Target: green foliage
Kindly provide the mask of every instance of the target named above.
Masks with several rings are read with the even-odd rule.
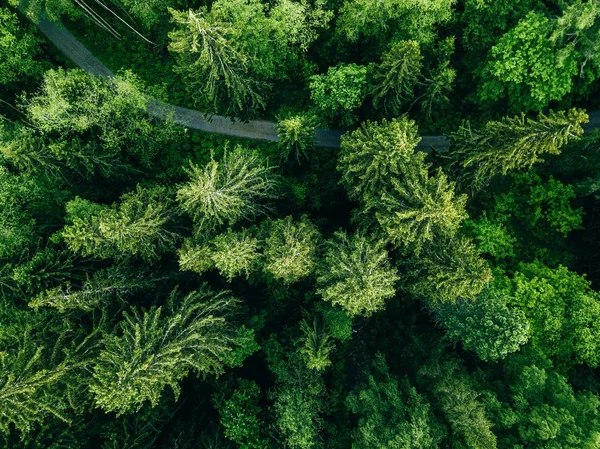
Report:
[[[492,288],[487,288],[473,301],[459,299],[454,303],[441,303],[433,306],[433,311],[437,319],[447,330],[446,336],[454,342],[460,341],[465,349],[474,351],[484,361],[496,360],[504,358],[509,354],[515,352],[529,340],[529,323],[521,309],[508,308],[507,304],[512,301],[501,292],[497,292]]]
[[[460,127],[459,131],[451,135],[452,142],[451,153],[452,165],[462,186],[478,189],[486,185],[495,175],[505,175],[511,171],[524,170],[543,160],[542,156],[546,154],[557,155],[563,146],[583,134],[582,124],[588,122],[588,116],[583,110],[572,109],[566,112],[551,112],[547,115],[540,113],[537,120],[530,119],[523,115],[486,123],[481,129],[473,130],[468,123]]]
[[[38,47],[39,43],[38,39],[34,36],[30,27],[24,27],[20,24],[17,16],[9,10],[5,8],[0,8],[0,84],[8,84],[16,81],[20,79],[24,76],[34,76],[40,73],[42,68],[41,64],[35,58],[39,51]]]
[[[407,273],[403,287],[413,295],[435,302],[455,302],[458,298],[474,300],[492,279],[492,274],[487,261],[481,258],[474,245],[469,239],[462,237],[457,237],[450,239],[441,239],[427,246],[419,256],[410,258],[406,263]]]
[[[120,335],[106,335],[103,340],[103,348],[94,367],[94,383],[89,386],[97,405],[107,412],[114,411],[119,415],[139,410],[146,400],[154,406],[158,404],[165,388],[169,386],[177,397],[180,391],[179,382],[191,371],[201,374],[220,374],[223,370],[223,359],[235,344],[231,337],[233,329],[225,317],[238,302],[225,291],[215,293],[205,284],[200,289],[182,297],[177,291],[173,291],[166,307],[153,307],[144,313],[134,307],[130,313],[125,313],[120,326]]]
[[[267,222],[268,235],[264,242],[264,270],[275,278],[281,280],[286,284],[290,284],[310,275],[314,270],[317,259],[317,248],[320,238],[319,230],[306,216],[302,216],[299,220],[295,221],[289,216],[283,219]]]
[[[277,127],[277,131],[279,139],[279,147],[281,150],[281,156],[282,160],[286,161],[294,158],[299,165],[302,158],[308,158],[307,152],[314,147],[315,132],[318,122],[317,118],[312,115],[296,115],[279,120]]]
[[[345,401],[348,408],[353,414],[358,416],[358,427],[354,433],[353,449],[375,449],[393,447],[402,447],[420,449],[436,448],[442,435],[440,426],[436,422],[428,403],[406,380],[399,383],[389,370],[382,355],[377,354],[366,383],[349,394]]]
[[[239,379],[237,387],[229,399],[217,402],[216,407],[219,412],[221,425],[223,426],[225,437],[237,443],[241,449],[265,449],[269,447],[267,441],[262,434],[263,422],[260,416],[261,410],[258,404],[261,394],[260,388],[255,382],[244,379]]]
[[[92,256],[100,258],[112,258],[119,259],[133,257],[140,257],[146,261],[157,260],[162,252],[172,249],[175,235],[165,228],[172,212],[166,189],[161,187],[145,188],[138,186],[136,190],[122,196],[120,203],[110,206],[100,206],[79,198],[67,204],[67,213],[72,224],[66,225],[61,234],[71,250],[83,256]]]
[[[117,2],[122,4],[126,9],[146,27],[148,28],[160,21],[163,16],[167,15],[167,7],[172,3],[167,0],[116,0]]]
[[[561,99],[572,90],[572,79],[577,73],[577,61],[574,53],[570,52],[557,55],[549,38],[552,27],[550,20],[542,14],[532,11],[507,33],[499,41],[491,50],[489,59],[482,73],[483,81],[479,89],[479,96],[484,101],[490,100],[495,101],[501,98],[508,98],[510,108],[514,111],[540,110],[548,105],[550,101]]]
[[[318,111],[329,121],[338,120],[342,126],[349,126],[358,121],[354,111],[361,106],[367,94],[367,68],[354,64],[341,64],[329,68],[326,74],[312,76],[310,84],[311,98]]]
[[[412,98],[415,86],[418,82],[422,66],[423,57],[420,51],[419,44],[414,41],[399,41],[392,46],[389,51],[383,55],[381,64],[377,68],[374,77],[373,102],[375,107],[383,106],[384,111],[392,115],[399,115],[404,104]]]
[[[598,343],[600,312],[600,300],[596,292],[592,291],[588,281],[584,278],[562,266],[552,269],[536,261],[529,264],[521,264],[510,283],[510,287],[512,294],[511,303],[522,310],[530,323],[532,343],[549,357],[555,358],[561,364],[583,363],[596,368],[600,362]]]
[[[421,43],[432,42],[434,34],[433,29],[436,24],[447,22],[451,16],[451,7],[454,2],[450,0],[435,0],[424,2],[420,2],[412,0],[390,0],[383,3],[377,0],[347,0],[342,5],[335,31],[351,42],[359,41],[362,37],[371,38],[379,38],[386,37],[390,34],[403,39],[413,39]]]
[[[361,200],[368,204],[372,201],[376,201],[382,190],[389,185],[391,179],[401,177],[404,172],[404,168],[412,156],[420,139],[417,135],[418,131],[414,121],[405,116],[389,121],[383,119],[381,123],[367,122],[351,133],[342,136],[340,153],[337,169],[342,175],[342,182],[350,198],[354,200]]]
[[[361,315],[368,316],[385,308],[385,300],[395,296],[395,283],[399,279],[396,271],[390,264],[384,241],[371,241],[365,236],[358,234],[349,237],[345,232],[339,231],[334,234],[334,238],[328,242],[322,265],[318,267],[317,278],[317,291],[323,299],[335,305],[339,305],[351,316]]]
[[[266,202],[276,196],[277,181],[273,169],[266,164],[259,155],[240,146],[236,146],[233,151],[226,151],[221,160],[217,161],[213,159],[202,169],[192,163],[187,171],[190,181],[181,186],[177,192],[177,198],[182,208],[193,217],[198,231],[211,231],[223,225],[232,225],[241,220],[252,220],[258,216],[266,213],[269,209]]]
[[[322,324],[315,317],[311,325],[304,319],[300,324],[300,328],[303,334],[301,340],[302,346],[300,350],[301,354],[305,357],[307,368],[319,371],[323,371],[331,365],[330,354],[335,348],[330,336],[327,332]]]

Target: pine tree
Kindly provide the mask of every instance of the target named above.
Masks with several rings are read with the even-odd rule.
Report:
[[[455,172],[460,185],[464,188],[470,187],[477,190],[485,186],[495,175],[505,175],[511,171],[524,170],[543,160],[542,156],[546,154],[559,155],[562,147],[584,133],[581,124],[588,122],[588,116],[583,110],[572,109],[566,112],[551,112],[547,115],[540,113],[537,120],[530,119],[523,115],[489,122],[480,129],[474,131],[468,123],[461,126],[458,132],[451,135],[452,142],[451,151],[451,166]]]
[[[277,131],[279,139],[279,147],[281,151],[281,159],[285,161],[294,158],[299,165],[303,158],[307,158],[307,151],[313,148],[315,137],[315,130],[317,126],[317,117],[313,115],[296,115],[278,120]]]
[[[323,325],[315,317],[310,325],[306,320],[301,321],[300,328],[302,332],[300,353],[304,356],[308,368],[321,372],[331,365],[330,354],[336,347]]]
[[[316,264],[317,246],[321,236],[315,225],[311,223],[306,216],[301,217],[299,221],[295,221],[289,216],[283,219],[267,222],[267,229],[268,235],[264,243],[264,263],[263,270],[286,284],[290,284],[310,275],[314,270]]]
[[[390,121],[382,120],[380,124],[375,122],[366,122],[358,129],[342,136],[340,153],[337,168],[342,175],[342,182],[350,198],[354,200],[360,200],[367,205],[373,202],[378,202],[382,190],[389,185],[391,179],[402,176],[406,165],[414,157],[421,159],[426,156],[422,154],[413,156],[417,145],[420,140],[415,122],[405,116]]]
[[[251,220],[267,212],[269,208],[266,202],[276,196],[277,181],[272,169],[257,154],[239,146],[232,151],[226,151],[221,161],[211,160],[203,169],[193,164],[187,171],[190,181],[183,185],[177,192],[177,198],[182,208],[192,216],[197,226],[196,232],[211,231],[223,225],[232,225],[241,220]]]
[[[382,106],[385,113],[395,116],[400,114],[402,106],[410,100],[421,73],[423,57],[417,42],[409,40],[410,41],[400,41],[392,45],[389,51],[383,55],[381,64],[376,69],[374,77],[373,102],[375,107]]]
[[[214,293],[205,283],[200,289],[183,297],[175,290],[171,295],[166,307],[153,307],[145,312],[133,308],[130,313],[126,313],[120,325],[120,335],[105,335],[103,346],[94,368],[94,382],[89,386],[97,405],[107,412],[115,411],[118,415],[139,410],[146,400],[156,406],[163,394],[165,387],[169,386],[177,396],[180,390],[178,383],[191,371],[201,374],[218,374],[222,372],[227,355],[235,346],[232,327],[225,317],[236,305],[237,301],[225,291]]]
[[[328,242],[323,261],[317,272],[317,292],[322,296],[323,300],[339,305],[351,316],[361,315],[368,316],[384,308],[386,300],[392,297],[396,293],[395,284],[398,279],[397,271],[390,264],[384,241],[369,241],[366,237],[359,234],[349,237],[345,232],[337,231],[332,240]]]

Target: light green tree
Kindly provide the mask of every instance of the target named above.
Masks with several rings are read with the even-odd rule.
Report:
[[[211,160],[203,169],[191,163],[187,173],[190,179],[187,183],[183,184],[177,192],[177,198],[182,208],[193,217],[197,227],[196,232],[211,231],[223,225],[232,225],[241,220],[252,220],[270,210],[266,201],[274,198],[276,194],[277,181],[273,168],[268,166],[259,155],[240,146],[236,146],[233,151],[226,151],[221,161]]]
[[[70,249],[83,256],[92,256],[100,258],[113,258],[120,259],[132,257],[140,257],[146,261],[156,260],[163,252],[172,249],[177,235],[165,229],[172,212],[167,190],[162,187],[145,188],[138,186],[136,190],[122,196],[120,203],[109,206],[99,205],[77,198],[67,204],[67,218],[70,223],[63,228],[61,234]]]
[[[395,269],[391,267],[384,241],[371,241],[364,236],[357,234],[349,237],[345,232],[339,231],[334,234],[333,239],[328,242],[323,261],[317,272],[317,291],[325,301],[341,306],[349,315],[354,316],[358,315],[367,316],[384,309],[386,300],[394,296],[396,292],[395,285],[399,278]]]
[[[417,145],[421,139],[418,135],[418,130],[414,121],[403,115],[402,117],[391,121],[383,120],[379,123],[367,121],[358,129],[342,136],[340,154],[338,160],[337,168],[342,176],[342,182],[350,198],[354,200],[360,200],[365,203],[366,207],[373,202],[378,202],[383,189],[387,187],[392,179],[401,177],[408,162],[413,157]],[[422,153],[418,158],[425,158]]]
[[[414,89],[421,75],[423,57],[417,42],[409,40],[410,41],[400,41],[392,45],[390,49],[383,55],[381,63],[376,67],[374,77],[373,102],[375,107],[382,107],[385,112],[394,116],[400,114],[402,106],[409,102],[414,94]]]
[[[588,117],[584,110],[572,109],[566,112],[551,112],[547,115],[540,113],[536,121],[523,115],[489,122],[480,129],[472,129],[468,123],[460,127],[459,131],[451,135],[452,142],[451,153],[452,166],[456,173],[461,186],[477,189],[486,185],[493,176],[506,174],[512,171],[524,170],[543,160],[542,156],[546,154],[557,155],[563,146],[583,134],[582,124],[587,123]]]
[[[6,84],[11,83],[25,77],[35,76],[41,72],[43,66],[35,58],[39,50],[38,46],[39,42],[33,33],[30,27],[25,27],[20,24],[17,15],[6,8],[0,8],[0,84]]]
[[[107,412],[115,411],[118,415],[139,410],[146,400],[155,406],[163,394],[165,387],[169,386],[177,397],[180,390],[178,382],[192,371],[203,374],[222,373],[227,354],[235,347],[234,330],[225,317],[236,305],[237,301],[227,292],[212,292],[205,283],[200,289],[182,297],[176,290],[172,292],[166,307],[153,307],[145,312],[135,308],[125,315],[119,326],[120,333],[106,335],[103,340],[103,347],[94,367],[94,382],[89,386],[97,405]]]
[[[289,216],[283,219],[267,222],[266,226],[268,234],[264,242],[264,263],[263,270],[271,275],[287,284],[295,282],[309,275],[314,271],[317,260],[317,248],[320,238],[319,229],[305,216],[296,221]]]
[[[318,371],[323,371],[331,365],[330,354],[335,349],[335,345],[332,340],[331,337],[321,322],[316,318],[314,318],[311,325],[307,320],[300,321],[300,328],[302,335],[300,341],[301,345],[300,352],[304,357],[308,368]]]
[[[279,145],[282,160],[286,161],[294,158],[299,165],[302,159],[308,157],[307,152],[314,147],[315,132],[318,122],[317,118],[313,115],[302,114],[280,119],[277,125],[277,131],[279,139]]]

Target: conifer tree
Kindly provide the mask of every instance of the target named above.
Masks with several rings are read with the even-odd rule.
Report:
[[[428,165],[415,165],[411,164],[406,167],[404,176],[398,179],[394,178],[390,179],[390,188],[383,191],[381,198],[381,208],[377,215],[377,220],[386,233],[390,241],[397,246],[410,248],[418,254],[427,243],[440,236],[453,236],[459,228],[462,221],[468,217],[465,210],[466,200],[466,195],[455,195],[455,183],[448,181],[446,176],[439,168],[432,176],[428,175]]]
[[[419,79],[421,73],[423,56],[421,54],[418,42],[410,41],[400,41],[392,45],[389,51],[384,54],[381,63],[376,69],[374,79],[375,86],[373,90],[373,102],[375,107],[383,107],[384,112],[394,116],[399,115],[401,111],[402,106],[408,102],[413,95],[413,91]]]
[[[314,146],[315,132],[317,125],[317,119],[315,115],[296,115],[278,120],[277,131],[279,139],[279,147],[281,151],[281,159],[286,161],[294,158],[299,165],[302,159],[308,157],[306,152]]]
[[[307,367],[321,372],[331,365],[330,354],[335,348],[333,341],[325,328],[315,317],[311,324],[306,320],[301,321],[300,326],[303,335],[300,341],[302,345],[300,352],[305,358]]]
[[[368,207],[371,202],[377,202],[383,189],[389,185],[391,179],[402,176],[405,166],[412,157],[423,159],[425,154],[413,156],[417,145],[420,140],[415,122],[405,116],[389,121],[383,119],[381,123],[369,122],[362,124],[360,128],[349,134],[343,135],[341,141],[341,150],[337,167],[342,176],[342,182],[350,198],[354,200],[361,200]]]
[[[146,400],[155,406],[163,394],[165,387],[169,386],[177,397],[180,391],[178,383],[191,371],[200,374],[218,374],[222,372],[227,355],[235,346],[233,327],[225,318],[238,303],[227,291],[212,292],[205,283],[200,289],[182,297],[176,290],[172,292],[166,307],[153,307],[145,312],[135,308],[125,315],[119,327],[121,331],[116,335],[106,335],[103,340],[103,346],[94,368],[94,381],[90,387],[97,405],[107,412],[113,411],[120,415],[139,410]]]
[[[336,305],[340,305],[346,312],[352,316],[360,315],[369,316],[385,307],[385,301],[395,295],[395,284],[398,279],[397,271],[390,264],[384,241],[370,241],[364,236],[357,234],[349,237],[345,232],[339,231],[334,234],[334,238],[328,242],[322,265],[318,268],[317,277],[317,291],[324,300]]]
[[[409,258],[406,263],[407,273],[403,287],[416,296],[435,302],[453,302],[460,298],[473,300],[492,279],[492,274],[487,262],[480,256],[472,242],[465,237],[457,236],[452,238],[440,238],[427,245],[419,256]]]
[[[559,155],[562,147],[583,134],[582,124],[588,122],[588,116],[583,110],[572,109],[566,112],[551,112],[547,115],[540,113],[536,121],[523,115],[510,118],[505,118],[500,121],[490,121],[480,129],[474,131],[468,123],[461,126],[458,132],[451,135],[452,142],[451,155],[452,166],[461,187],[470,187],[477,190],[485,186],[495,175],[505,175],[511,171],[524,170],[543,160],[545,154]]]
[[[311,274],[316,264],[317,246],[321,235],[315,225],[311,223],[305,215],[295,222],[290,216],[283,219],[267,222],[267,229],[268,235],[264,243],[264,263],[263,270],[287,284],[295,282]]]
[[[193,217],[197,227],[196,232],[212,231],[220,226],[234,224],[241,220],[251,220],[269,211],[267,201],[274,198],[276,194],[277,181],[272,169],[255,153],[238,146],[232,151],[226,151],[221,161],[211,160],[203,169],[193,164],[187,171],[190,181],[183,185],[177,192],[177,199],[183,209]]]
[[[102,206],[77,198],[67,204],[68,219],[73,223],[64,227],[61,234],[71,250],[83,256],[92,256],[100,258],[114,258],[119,259],[138,256],[147,261],[158,259],[161,253],[172,248],[176,235],[165,228],[171,216],[170,202],[166,189],[162,187],[145,188],[138,186],[136,190],[123,195],[120,202],[111,206]]]

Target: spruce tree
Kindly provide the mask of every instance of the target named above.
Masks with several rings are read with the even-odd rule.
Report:
[[[223,225],[232,225],[241,220],[251,220],[269,211],[268,201],[276,196],[277,180],[272,168],[267,165],[257,154],[237,145],[233,151],[226,151],[221,161],[212,160],[203,168],[191,164],[187,172],[190,180],[177,190],[177,198],[182,208],[194,218],[197,232],[212,231]]]
[[[317,272],[317,291],[325,301],[341,306],[349,315],[354,316],[359,315],[368,316],[385,308],[385,301],[396,294],[395,286],[398,276],[396,270],[391,267],[384,241],[371,241],[364,236],[359,234],[348,236],[345,232],[339,231],[334,234],[333,239],[328,242],[323,261]]]
[[[180,390],[178,383],[191,371],[201,375],[222,373],[228,353],[235,347],[234,330],[225,317],[235,308],[237,301],[227,291],[213,292],[205,283],[200,289],[182,297],[177,290],[173,291],[166,306],[154,307],[145,312],[135,308],[125,314],[119,326],[120,333],[106,335],[103,340],[103,347],[94,367],[94,382],[89,386],[97,405],[107,412],[115,411],[118,415],[137,411],[148,400],[153,406],[158,403],[168,385],[177,397]]]
[[[279,147],[281,151],[281,160],[286,161],[293,159],[299,164],[303,158],[308,158],[307,151],[314,147],[315,133],[317,125],[317,116],[304,114],[305,115],[297,115],[280,119],[277,125],[277,132],[279,139]]]
[[[588,116],[583,110],[573,109],[568,111],[551,112],[547,115],[540,113],[537,120],[530,119],[523,114],[512,118],[508,117],[498,121],[490,121],[480,129],[472,129],[468,123],[462,125],[458,131],[451,135],[452,143],[450,153],[451,165],[462,188],[470,187],[477,190],[485,186],[495,175],[505,175],[509,172],[528,169],[534,164],[543,160],[545,154],[559,155],[562,147],[583,134],[582,124],[588,122]]]

